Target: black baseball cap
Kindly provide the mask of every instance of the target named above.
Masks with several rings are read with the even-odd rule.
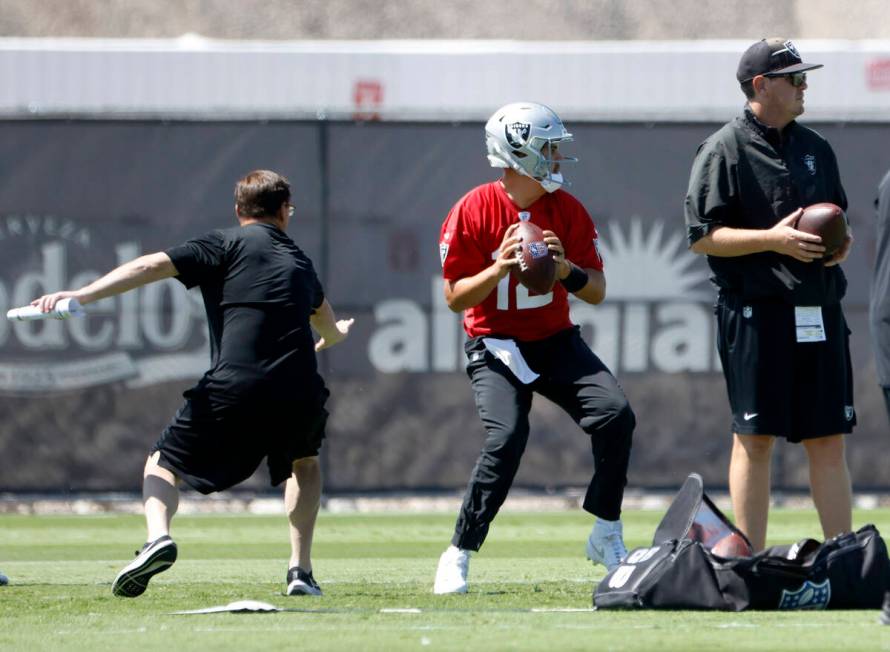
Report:
[[[774,37],[762,40],[752,45],[745,51],[740,60],[737,72],[737,79],[740,83],[749,81],[758,75],[776,76],[796,73],[821,68],[823,64],[804,63],[793,42],[787,39]]]

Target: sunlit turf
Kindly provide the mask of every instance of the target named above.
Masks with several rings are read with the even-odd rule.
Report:
[[[289,598],[282,595],[288,552],[286,519],[282,516],[180,516],[173,532],[181,554],[173,569],[155,578],[142,598],[122,599],[111,596],[110,581],[143,542],[142,519],[127,515],[87,516],[0,516],[0,569],[11,578],[11,585],[0,589],[0,650],[196,649],[233,650],[323,649],[344,650],[446,649],[474,650],[753,650],[890,649],[890,628],[878,624],[876,611],[723,613],[685,612],[591,612],[591,592],[605,571],[584,561],[583,546],[592,519],[580,512],[505,512],[497,517],[482,552],[472,558],[468,596],[433,596],[431,589],[437,559],[450,537],[454,514],[321,514],[316,532],[315,574],[326,594],[321,598]],[[819,538],[818,518],[809,510],[774,510],[770,523],[770,543],[785,543],[809,536]],[[222,605],[245,599],[264,601],[293,611],[268,614],[171,615],[175,611]],[[626,511],[625,534],[629,548],[649,543],[662,512]],[[881,531],[890,531],[890,510],[857,511],[855,524],[875,523]]]

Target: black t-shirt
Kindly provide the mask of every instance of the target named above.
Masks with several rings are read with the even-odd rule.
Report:
[[[254,223],[245,226],[213,231],[165,251],[178,271],[177,278],[187,287],[201,286],[210,333],[211,366],[199,383],[185,394],[190,397],[203,393],[211,396],[215,403],[234,405],[248,400],[261,402],[295,397],[318,388],[320,382],[309,320],[310,315],[324,300],[323,290],[310,260],[284,232],[270,224]]]
[[[688,240],[691,245],[717,227],[767,229],[798,208],[821,202],[831,202],[846,210],[847,200],[840,179],[836,158],[828,142],[816,132],[793,121],[780,132],[759,122],[747,106],[745,112],[713,134],[699,148],[692,169],[685,204],[685,212]],[[747,299],[777,299],[798,305],[828,305],[839,302],[846,290],[846,280],[839,266],[825,267],[820,262],[806,263],[772,251],[733,257],[708,256],[713,282],[723,291],[739,294]]]

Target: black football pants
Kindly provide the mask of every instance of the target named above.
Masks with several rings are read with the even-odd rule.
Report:
[[[473,338],[465,344],[469,362],[467,369],[475,396],[476,405],[486,431],[483,448],[472,473],[458,518],[452,543],[461,549],[478,550],[484,541],[491,523],[504,501],[515,476],[529,436],[529,413],[534,392],[544,396],[563,408],[591,438],[595,472],[588,486],[583,505],[585,510],[606,520],[617,520],[620,515],[635,421],[635,417],[620,386],[606,367],[584,342],[577,328],[571,328],[539,342],[519,343],[520,349],[528,364],[541,377],[528,385],[522,384],[503,363],[486,351],[482,338]]]

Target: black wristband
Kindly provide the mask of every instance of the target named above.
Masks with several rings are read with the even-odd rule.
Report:
[[[580,290],[586,286],[589,280],[587,272],[583,269],[571,263],[569,263],[572,269],[568,276],[560,280],[561,283],[566,290],[570,293],[574,293]]]

